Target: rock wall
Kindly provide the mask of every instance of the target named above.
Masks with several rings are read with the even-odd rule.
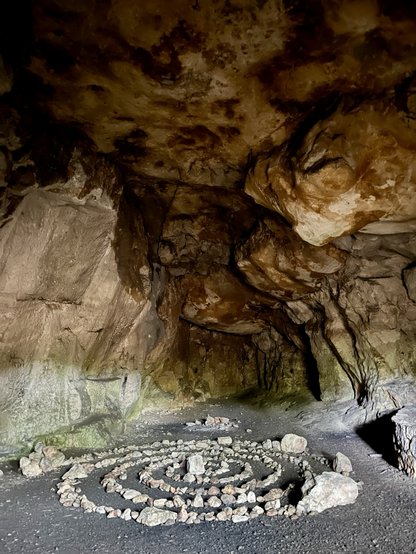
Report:
[[[101,444],[144,409],[175,409],[203,399],[265,391],[276,399],[300,396],[310,401],[345,402],[359,406],[367,419],[415,400],[416,263],[416,86],[416,12],[410,3],[369,0],[315,0],[305,3],[282,1],[155,2],[42,0],[19,7],[11,3],[1,8],[0,25],[0,442],[8,452],[24,447],[41,435],[72,445]]]

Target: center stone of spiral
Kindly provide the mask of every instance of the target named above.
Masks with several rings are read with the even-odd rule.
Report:
[[[188,473],[195,475],[203,475],[205,472],[205,466],[202,455],[196,454],[195,455],[189,456],[187,459],[187,467]]]

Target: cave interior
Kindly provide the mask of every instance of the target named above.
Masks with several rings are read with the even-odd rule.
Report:
[[[217,0],[213,1],[119,0],[21,0],[1,6],[0,36],[0,458],[21,455],[38,440],[64,447],[93,447],[103,445],[146,411],[179,409],[214,399],[234,398],[239,402],[334,406],[358,425],[374,422],[416,401],[416,5],[403,0]]]

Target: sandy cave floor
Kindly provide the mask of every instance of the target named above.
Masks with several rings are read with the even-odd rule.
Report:
[[[52,553],[71,554],[91,552],[121,554],[174,554],[181,553],[252,554],[347,553],[364,554],[372,551],[387,554],[408,554],[416,552],[416,482],[404,475],[391,464],[391,429],[381,421],[378,426],[370,425],[357,433],[340,420],[340,411],[330,410],[318,402],[306,408],[294,405],[288,408],[279,406],[259,407],[229,401],[201,405],[173,413],[161,412],[144,415],[128,428],[126,435],[117,439],[117,445],[144,444],[150,441],[207,438],[229,435],[235,438],[258,440],[277,439],[292,431],[307,438],[311,452],[332,457],[340,450],[351,459],[355,472],[350,476],[365,484],[355,504],[331,509],[314,516],[304,516],[295,521],[282,516],[269,517],[261,516],[243,523],[221,522],[203,522],[198,525],[179,524],[149,528],[132,521],[109,519],[97,514],[84,514],[81,509],[62,507],[54,490],[60,475],[68,468],[30,480],[19,474],[14,464],[0,464],[5,474],[0,479],[0,554]],[[205,418],[209,414],[238,420],[238,428],[222,431],[186,427],[183,423]],[[104,491],[97,492],[100,477],[106,472],[103,468],[102,473],[96,471],[83,487],[89,499],[98,494],[107,495]],[[128,508],[128,501],[111,499],[114,508]],[[251,434],[245,433],[248,428],[253,430]]]

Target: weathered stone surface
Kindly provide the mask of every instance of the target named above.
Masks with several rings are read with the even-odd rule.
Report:
[[[149,507],[143,509],[137,519],[137,522],[141,523],[147,526],[157,526],[166,523],[170,519],[176,520],[177,516],[176,512]]]
[[[403,278],[404,282],[409,298],[414,302],[416,302],[416,268],[411,268],[403,271]]]
[[[290,140],[277,153],[259,159],[249,175],[245,190],[263,205],[280,213],[291,223],[294,230],[302,239],[314,245],[323,245],[338,237],[359,231],[375,234],[389,234],[416,230],[416,201],[413,193],[416,168],[416,154],[414,148],[416,136],[416,125],[392,105],[365,103],[355,109],[340,107],[306,132],[300,145],[298,135],[295,142]]]
[[[354,503],[358,495],[358,488],[356,482],[350,478],[334,472],[325,472],[306,481],[302,488],[303,497],[297,506],[298,513],[321,512],[332,507]]]
[[[304,452],[307,446],[307,441],[305,438],[295,434],[290,433],[284,436],[281,441],[281,451],[286,452],[299,453]]]
[[[220,267],[217,271],[211,272],[209,276],[185,275],[181,282],[186,294],[181,314],[183,318],[191,322],[211,329],[244,335],[258,333],[268,325],[262,317],[267,311],[267,300],[245,285],[226,268]]]
[[[398,459],[398,465],[401,470],[405,472],[411,477],[416,479],[416,406],[406,406],[400,410],[393,416],[392,420],[395,426],[394,435],[394,444]]]
[[[205,467],[203,459],[201,455],[197,454],[190,456],[187,459],[187,469],[189,473],[196,475],[203,475],[205,472]]]
[[[42,474],[42,470],[40,467],[38,462],[32,461],[28,459],[30,458],[24,457],[20,459],[19,465],[22,472],[26,477],[34,477],[38,476]]]
[[[322,280],[326,275],[335,273],[341,269],[346,257],[345,253],[330,245],[321,248],[315,247],[302,241],[293,231],[280,220],[268,217],[259,223],[246,242],[239,246],[235,254],[237,265],[247,282],[255,288],[268,293],[277,298],[289,300],[299,298],[318,289]]]
[[[31,190],[26,194],[0,234],[0,291],[1,330],[4,347],[0,355],[1,409],[0,442],[12,444],[21,438],[56,432],[61,427],[63,435],[72,430],[67,425],[94,424],[93,415],[107,414],[116,421],[133,411],[140,394],[140,374],[137,370],[155,339],[147,332],[138,345],[136,330],[153,327],[158,320],[147,297],[149,293],[146,282],[149,270],[145,255],[145,242],[142,254],[142,281],[138,278],[136,287],[120,279],[116,254],[112,246],[117,216],[109,198],[88,197],[81,200],[68,197],[63,191],[59,193]],[[126,351],[130,351],[129,359],[123,360]]]
[[[3,23],[5,51],[0,66],[3,95],[0,104],[0,374],[0,440],[11,453],[25,440],[54,433],[54,444],[100,445],[142,409],[174,408],[212,397],[236,394],[255,387],[283,396],[310,393],[324,401],[355,400],[371,415],[415,401],[416,311],[413,268],[416,259],[415,224],[415,54],[414,15],[412,8],[364,0],[358,4],[312,0],[300,11],[288,3],[221,0],[191,7],[186,2],[134,5],[127,0],[114,0],[88,7],[63,0],[38,0],[31,14],[28,2],[22,9],[29,25]],[[287,221],[277,224],[276,211]],[[6,46],[19,44],[18,52]]]
[[[350,459],[344,454],[338,451],[333,461],[333,470],[338,473],[348,473],[352,472],[352,465]]]
[[[414,42],[412,12],[381,9],[373,1],[365,0],[357,14],[348,3],[324,4],[314,1],[301,10],[271,2],[235,2],[232,9],[225,0],[215,4],[208,3],[193,9],[183,0],[174,4],[163,4],[164,16],[160,18],[160,6],[152,3],[133,7],[128,0],[115,0],[93,9],[83,5],[69,7],[63,0],[56,6],[51,0],[43,0],[34,6],[34,44],[42,44],[31,58],[30,70],[55,92],[48,108],[59,121],[82,124],[101,152],[116,152],[119,160],[135,172],[160,179],[215,184],[234,183],[241,175],[248,153],[284,141],[307,106],[331,101],[331,93],[379,95],[414,71],[412,50]]]
[[[203,275],[209,274],[213,263],[228,266],[230,262],[232,246],[238,241],[243,233],[247,232],[255,222],[256,216],[256,208],[252,200],[238,189],[228,190],[223,190],[219,196],[217,189],[207,186],[201,187],[183,185],[172,188],[169,192],[170,203],[166,210],[162,228],[160,232],[158,254],[160,259],[171,274],[178,276],[188,273],[193,272]]]
[[[409,265],[410,260],[415,259],[416,243],[414,234],[402,234],[383,236],[359,234],[337,240],[335,245],[349,254],[341,277],[327,279],[320,292],[314,294],[308,299],[287,303],[287,314],[298,324],[304,323],[318,371],[321,399],[328,401],[357,398],[372,410],[395,409],[415,402],[416,392],[414,384],[415,352],[412,346],[416,325],[415,303],[410,300],[403,282],[403,272]]]
[[[63,480],[82,479],[87,477],[88,473],[86,469],[83,465],[79,463],[75,463],[62,477]]]

